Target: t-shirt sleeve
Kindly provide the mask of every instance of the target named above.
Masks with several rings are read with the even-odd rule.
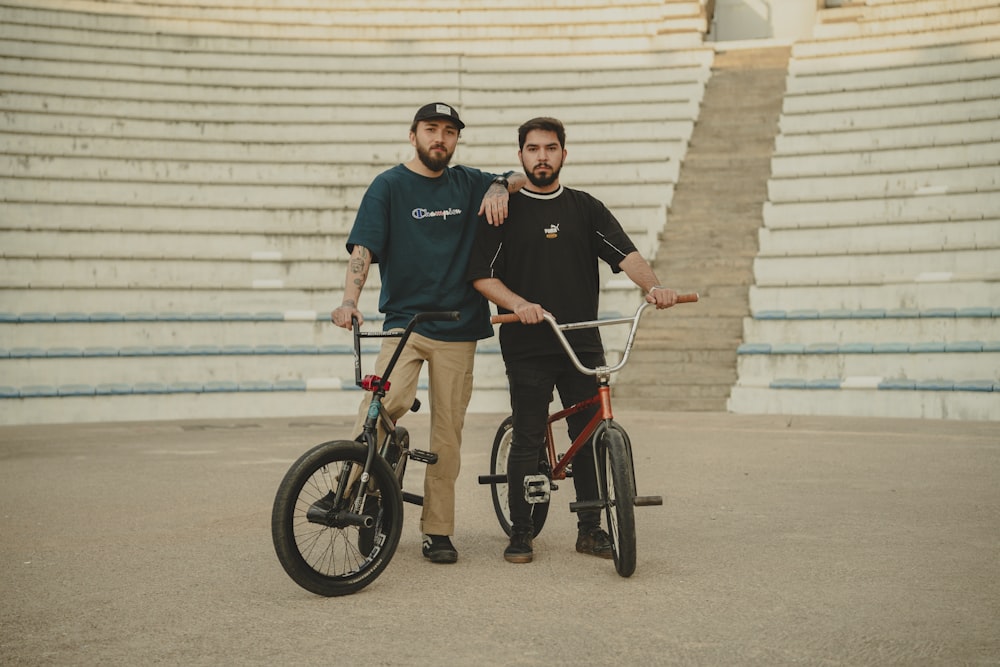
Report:
[[[596,199],[592,199],[592,204],[594,227],[598,256],[610,266],[613,273],[621,272],[620,262],[629,254],[638,250],[619,222],[603,203]]]
[[[384,255],[388,245],[390,210],[390,189],[388,183],[384,177],[378,176],[370,185],[362,199],[351,231],[348,237],[346,245],[348,254],[352,252],[355,245],[361,245],[372,252],[372,262],[377,264]]]
[[[470,254],[466,272],[466,280],[470,282],[484,278],[498,277],[502,275],[503,264],[502,241],[503,236],[502,228],[493,226],[481,219],[477,224],[476,236]]]

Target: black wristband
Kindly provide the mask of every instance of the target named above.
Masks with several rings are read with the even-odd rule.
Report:
[[[502,186],[505,190],[508,189],[509,183],[508,179],[506,175],[499,175],[492,178],[491,184],[497,184]]]

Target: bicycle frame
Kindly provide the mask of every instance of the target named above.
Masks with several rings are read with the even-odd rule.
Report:
[[[373,392],[362,431],[355,439],[367,445],[368,455],[362,475],[366,482],[372,461],[378,449],[377,435],[380,422],[391,439],[395,438],[395,423],[388,414],[382,402],[390,386],[389,377],[416,323],[415,318],[403,331],[361,331],[358,318],[352,318],[354,346],[355,383],[360,389]],[[382,376],[370,375],[361,378],[361,338],[401,338]],[[386,452],[382,451],[377,454],[384,456]]]
[[[564,324],[560,324],[548,313],[542,316],[551,328],[573,364],[580,373],[596,376],[598,387],[596,395],[552,414],[548,416],[546,439],[549,461],[552,467],[551,477],[554,481],[566,479],[566,469],[580,449],[597,433],[601,424],[609,424],[613,417],[611,401],[610,376],[625,366],[632,350],[641,315],[652,304],[643,301],[633,316],[603,319]],[[592,328],[619,324],[631,324],[621,359],[616,365],[590,368],[582,364],[563,332],[577,329]],[[556,454],[552,427],[554,423],[595,406],[599,409],[561,457]],[[494,322],[518,322],[516,315],[501,315],[493,318]],[[678,303],[698,301],[698,294],[679,295]]]
[[[372,392],[372,396],[362,430],[355,440],[366,444],[368,452],[365,465],[361,473],[361,479],[367,483],[373,459],[377,455],[386,458],[388,444],[398,444],[396,423],[386,411],[383,400],[390,387],[389,378],[409,338],[417,324],[426,321],[458,320],[460,315],[457,311],[420,313],[413,317],[403,330],[377,331],[361,331],[357,318],[352,318],[354,345],[355,384],[363,390]],[[361,366],[361,338],[401,338],[381,377],[373,374],[362,377]],[[388,461],[400,483],[405,466],[405,461],[398,461]],[[404,500],[416,504],[422,504],[422,497],[404,492]],[[385,430],[386,436],[381,451],[378,444],[378,429],[379,423]],[[419,401],[415,401],[411,410],[415,411],[420,406]],[[422,453],[420,459],[428,462],[429,455]]]

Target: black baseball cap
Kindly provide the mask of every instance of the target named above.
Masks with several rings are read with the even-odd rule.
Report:
[[[465,125],[460,119],[457,110],[447,104],[440,102],[436,102],[422,106],[416,113],[413,120],[414,124],[422,120],[428,120],[434,118],[446,118],[450,120],[457,126],[459,130],[463,129]]]

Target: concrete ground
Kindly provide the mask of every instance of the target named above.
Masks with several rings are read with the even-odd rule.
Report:
[[[432,565],[419,556],[418,508],[408,505],[402,544],[382,578],[354,596],[326,599],[301,590],[285,575],[274,555],[268,527],[273,493],[289,464],[312,444],[348,434],[349,418],[207,421],[0,428],[0,665],[864,665],[1000,665],[1000,423],[632,412],[616,415],[632,436],[640,495],[664,495],[665,506],[637,508],[638,565],[631,579],[619,578],[610,562],[575,553],[570,484],[558,491],[532,565],[507,565],[500,556],[506,542],[494,516],[488,489],[475,481],[485,471],[498,415],[469,415],[458,492],[457,565]],[[425,444],[427,416],[405,418],[419,448]],[[419,493],[423,464],[411,464],[406,487]]]

